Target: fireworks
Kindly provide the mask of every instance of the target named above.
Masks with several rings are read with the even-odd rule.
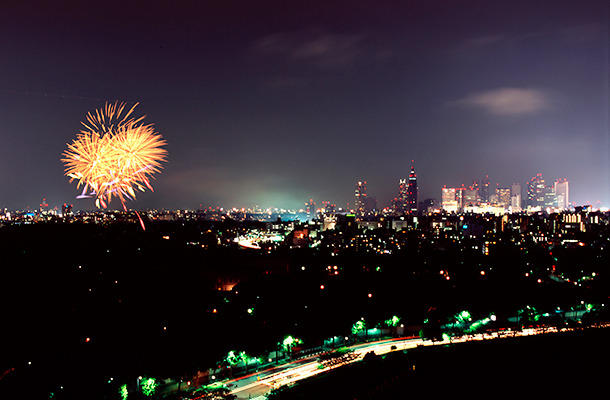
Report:
[[[71,182],[78,180],[77,187],[83,186],[82,194],[78,198],[96,197],[97,208],[106,208],[113,197],[117,197],[126,211],[125,199],[134,200],[136,189],[144,192],[146,187],[153,191],[150,181],[154,173],[159,172],[167,154],[163,147],[166,143],[150,124],[142,124],[144,117],[135,118],[131,116],[137,104],[126,112],[125,104],[109,104],[103,109],[88,113],[86,122],[82,122],[84,128],[64,153],[61,160],[65,165],[65,175],[69,177]]]

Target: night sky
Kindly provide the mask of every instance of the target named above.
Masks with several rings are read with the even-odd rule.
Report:
[[[487,176],[504,188],[540,173],[548,180],[569,179],[571,202],[610,205],[609,73],[610,69],[610,4],[607,0],[497,1],[227,1],[24,1],[0,5],[0,208],[19,209],[36,208],[44,197],[51,207],[71,202],[78,209],[94,209],[93,200],[76,200],[80,190],[64,176],[61,155],[80,130],[87,113],[112,102],[139,103],[136,109],[167,141],[168,161],[152,183],[156,192],[141,193],[129,207],[137,209],[155,208],[244,207],[248,206],[299,208],[309,199],[353,206],[354,185],[359,179],[368,181],[368,193],[384,207],[397,195],[399,178],[407,178],[413,159],[418,174],[420,198],[440,198],[441,186],[459,186]]]

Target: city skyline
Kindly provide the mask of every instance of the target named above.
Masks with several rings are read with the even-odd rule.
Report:
[[[257,4],[184,2],[157,7],[138,1],[74,5],[69,1],[47,2],[32,0],[6,5],[0,18],[0,76],[0,209],[37,208],[44,197],[52,207],[72,203],[75,209],[95,209],[93,199],[75,199],[81,193],[66,179],[60,157],[81,128],[87,113],[119,101],[136,108],[167,142],[167,163],[151,183],[156,191],[143,193],[125,206],[134,209],[196,209],[201,206],[302,208],[308,198],[344,206],[353,202],[355,182],[366,179],[368,195],[376,198],[379,207],[386,206],[397,196],[398,182],[409,177],[410,159],[415,161],[420,199],[440,198],[442,186],[455,187],[486,176],[506,187],[517,181],[523,185],[538,172],[550,180],[564,178],[570,181],[570,203],[610,206],[610,100],[610,5],[603,1],[517,1],[505,3],[469,1],[428,3],[411,1],[363,2],[334,1],[294,4],[266,0]]]
[[[396,213],[403,214],[422,212],[421,206],[425,202],[434,200],[437,204],[436,210],[441,208],[446,189],[464,190],[463,198],[464,206],[468,203],[494,203],[499,202],[497,196],[503,196],[497,191],[507,191],[505,200],[499,203],[507,203],[514,212],[524,210],[529,206],[533,207],[540,206],[544,209],[550,206],[543,201],[547,189],[552,189],[554,197],[555,191],[560,190],[562,194],[562,199],[557,198],[555,207],[562,210],[577,206],[591,206],[604,209],[608,207],[601,203],[578,203],[571,199],[572,191],[568,189],[570,179],[563,177],[549,179],[547,185],[542,173],[537,173],[528,180],[508,184],[495,182],[486,175],[480,180],[475,177],[470,186],[463,184],[450,186],[444,185],[438,189],[437,195],[433,197],[425,197],[419,196],[417,176],[413,161],[407,178],[400,178],[395,186],[396,195],[388,202],[378,202],[375,193],[367,192],[368,183],[364,180],[355,182],[355,190],[352,189],[352,198],[343,205],[326,196],[312,197],[299,205],[291,207],[280,204],[275,204],[262,206],[252,202],[241,204],[226,205],[220,204],[203,204],[182,208],[184,210],[211,209],[286,210],[294,211],[301,210],[310,215],[316,210],[325,209],[332,212],[354,212],[361,215],[369,211],[391,210]],[[13,208],[0,206],[0,209],[20,210],[49,209],[61,209],[68,206],[77,210],[94,210],[95,206],[90,208],[78,207],[78,200],[61,204],[57,204],[44,197],[36,205]],[[534,188],[537,180],[541,180],[541,185],[538,189],[541,200],[532,200],[533,194],[529,193],[530,187]],[[112,210],[122,210],[120,203],[108,208]],[[134,206],[129,208],[137,210],[137,203],[129,203]],[[161,207],[161,210],[180,210],[171,208]],[[468,198],[474,195],[472,199]]]

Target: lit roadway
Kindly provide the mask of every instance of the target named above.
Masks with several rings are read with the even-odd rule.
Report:
[[[390,352],[392,346],[396,346],[396,348],[401,350],[411,348],[424,344],[424,341],[418,338],[400,338],[360,344],[347,347],[352,350],[356,356],[350,361],[337,364],[331,367],[327,367],[323,369],[319,369],[318,355],[307,357],[272,368],[229,381],[227,382],[227,386],[231,389],[231,393],[236,394],[238,399],[247,399],[254,398],[268,394],[271,389],[290,384],[299,380],[307,378],[321,373],[325,373],[330,370],[346,364],[360,360],[368,351],[373,351],[377,354],[384,354]]]
[[[559,332],[558,328],[553,327],[524,329],[519,331],[505,331],[481,334],[466,335],[461,337],[455,337],[450,340],[433,342],[428,340],[424,341],[420,338],[399,338],[359,344],[347,347],[353,351],[354,357],[346,362],[342,362],[320,369],[317,355],[311,356],[287,363],[225,382],[230,389],[231,393],[236,395],[238,399],[254,399],[258,397],[267,395],[272,389],[291,384],[299,380],[307,378],[362,359],[366,353],[372,351],[378,355],[389,353],[394,345],[396,350],[411,349],[421,345],[427,345],[455,343],[470,341],[494,339],[503,337],[526,336],[544,333]],[[567,327],[560,330],[567,331]],[[604,324],[604,326],[610,326],[610,324]]]

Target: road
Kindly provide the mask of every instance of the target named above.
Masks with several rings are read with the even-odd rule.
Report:
[[[379,355],[392,351],[392,346],[396,346],[396,350],[402,350],[410,348],[414,348],[425,343],[421,338],[400,338],[360,344],[347,347],[354,352],[351,359],[337,362],[322,369],[319,368],[319,355],[308,357],[294,361],[272,368],[228,381],[226,384],[231,389],[231,393],[236,395],[238,399],[251,399],[268,394],[271,389],[291,384],[299,380],[307,378],[321,373],[325,373],[333,369],[362,359],[367,352],[372,351]]]
[[[366,353],[372,351],[378,355],[386,354],[393,350],[402,350],[411,349],[419,346],[438,345],[479,340],[490,340],[504,337],[527,336],[546,333],[558,332],[558,328],[549,327],[545,328],[532,328],[515,331],[507,331],[467,335],[460,337],[455,337],[450,340],[432,342],[418,338],[398,338],[354,345],[348,347],[353,353],[353,358],[331,363],[321,369],[318,355],[297,360],[272,368],[228,381],[226,383],[238,400],[263,398],[274,388],[292,384],[297,381],[319,374],[328,372],[333,369],[362,359]],[[561,331],[571,330],[562,327]]]

